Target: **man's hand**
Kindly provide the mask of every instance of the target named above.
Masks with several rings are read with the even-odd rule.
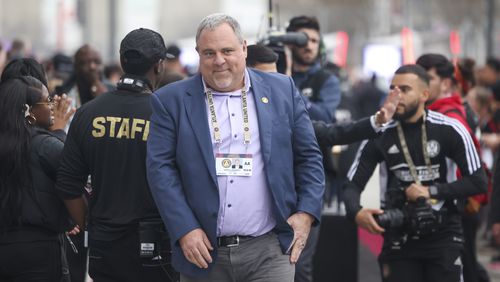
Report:
[[[71,106],[72,99],[65,94],[61,96],[55,95],[54,98],[55,103],[53,107],[54,117],[54,121],[50,128],[51,131],[60,130],[64,130],[74,112],[75,113],[76,109]]]
[[[492,226],[492,235],[494,240],[497,245],[500,245],[500,223],[494,223]]]
[[[180,238],[179,243],[182,249],[184,255],[188,261],[194,264],[200,268],[208,268],[208,263],[212,263],[212,259],[209,252],[213,250],[213,248],[208,238],[203,230],[198,228],[187,233],[187,234]]]
[[[375,121],[377,125],[381,125],[386,123],[390,121],[392,118],[396,110],[401,97],[401,92],[399,88],[395,87],[394,89],[390,90],[390,91],[380,110],[379,110],[375,116]]]
[[[287,222],[292,228],[294,232],[294,237],[292,243],[292,249],[290,259],[291,264],[295,264],[298,260],[302,251],[304,248],[308,238],[312,223],[314,222],[313,216],[304,212],[299,211],[288,218]]]
[[[420,185],[413,183],[405,190],[406,196],[408,201],[412,202],[416,202],[417,198],[422,197],[427,198],[425,199],[430,199],[430,196],[429,187]]]
[[[67,234],[70,235],[74,236],[80,233],[81,229],[80,229],[79,225],[75,225],[70,231],[67,231]]]
[[[356,215],[355,220],[358,225],[359,226],[363,228],[369,232],[373,234],[380,234],[384,232],[385,232],[385,230],[377,224],[373,216],[375,214],[379,215],[383,213],[383,211],[379,209],[372,209],[362,208]]]

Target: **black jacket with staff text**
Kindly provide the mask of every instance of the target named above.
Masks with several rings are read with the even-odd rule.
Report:
[[[148,136],[151,111],[150,100],[150,93],[120,88],[101,95],[79,108],[72,121],[67,137],[59,171],[56,188],[62,197],[68,199],[77,198],[83,194],[88,175],[91,175],[92,190],[89,200],[89,231],[91,238],[98,240],[112,240],[122,235],[123,231],[135,224],[142,218],[160,218],[151,196],[146,177],[145,163],[146,153],[146,143]]]

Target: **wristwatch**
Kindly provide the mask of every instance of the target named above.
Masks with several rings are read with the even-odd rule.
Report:
[[[428,189],[429,189],[430,198],[435,199],[436,199],[438,194],[438,190],[436,186],[434,185],[430,185]]]

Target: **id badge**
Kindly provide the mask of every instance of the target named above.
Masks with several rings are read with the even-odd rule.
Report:
[[[252,176],[252,154],[222,154],[218,153],[216,156],[216,174],[219,176]]]

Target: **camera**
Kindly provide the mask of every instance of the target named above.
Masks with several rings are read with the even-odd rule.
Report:
[[[267,36],[260,40],[259,39],[259,43],[269,46],[294,45],[300,47],[307,45],[308,41],[308,37],[306,33],[302,32],[289,32],[285,33],[275,32],[268,32]]]
[[[389,208],[385,210],[383,214],[373,216],[374,217],[378,225],[386,229],[396,229],[401,231],[402,233],[410,235],[426,235],[434,233],[438,228],[442,222],[442,218],[440,214],[432,209],[432,206],[428,203],[426,198],[420,197],[414,202],[407,202],[404,197],[404,188],[399,188],[395,189],[387,190],[386,197],[389,204]]]
[[[264,37],[258,40],[258,44],[262,44],[272,49],[278,56],[278,60],[276,63],[278,72],[284,74],[286,73],[287,65],[287,59],[285,53],[285,45],[294,45],[300,47],[307,45],[309,39],[306,33],[302,32],[291,32],[283,33],[285,32],[274,31],[272,30],[268,31]]]
[[[425,235],[434,233],[442,220],[433,210],[431,206],[424,197],[419,197],[415,203],[408,203],[401,209],[393,209],[385,210],[383,214],[377,215],[375,217],[377,224],[384,228],[401,228],[409,234],[416,235]]]

